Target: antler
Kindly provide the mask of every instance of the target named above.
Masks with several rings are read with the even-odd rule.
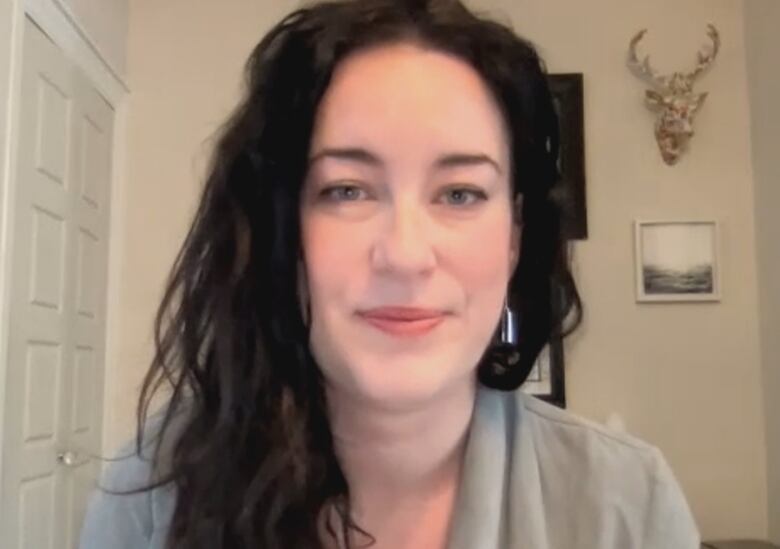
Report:
[[[720,44],[719,34],[715,27],[711,24],[708,24],[707,29],[707,33],[712,42],[712,46],[711,49],[705,50],[700,50],[697,54],[697,64],[695,68],[692,72],[688,73],[687,77],[692,81],[708,68],[713,62],[719,50]]]
[[[659,74],[651,67],[649,55],[645,56],[641,63],[638,59],[636,49],[637,44],[643,37],[648,29],[642,29],[631,39],[630,43],[628,61],[628,67],[640,78],[648,81],[653,85],[665,89],[667,86],[667,79]]]

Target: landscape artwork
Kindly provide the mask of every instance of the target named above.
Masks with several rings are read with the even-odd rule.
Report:
[[[717,262],[717,226],[715,222],[708,221],[696,222],[637,222],[635,227],[637,255],[637,300],[642,301],[717,301],[719,297]]]

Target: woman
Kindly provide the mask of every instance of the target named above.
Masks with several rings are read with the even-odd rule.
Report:
[[[290,14],[264,37],[248,61],[246,97],[223,131],[197,215],[175,265],[156,322],[157,352],[141,393],[135,456],[112,464],[89,506],[81,548],[331,548],[352,547],[444,549],[698,548],[698,534],[684,498],[659,451],[633,438],[609,432],[517,391],[553,330],[572,331],[582,313],[559,229],[559,211],[549,193],[557,178],[557,122],[541,63],[532,46],[501,25],[475,16],[456,0],[361,0],[320,3]],[[166,384],[168,405],[147,422],[150,398]],[[523,322],[518,333],[510,330],[514,313]]]

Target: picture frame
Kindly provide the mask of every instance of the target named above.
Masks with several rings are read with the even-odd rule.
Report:
[[[558,166],[560,178],[553,189],[553,197],[562,209],[561,229],[565,240],[583,240],[588,238],[584,129],[584,89],[582,73],[548,73],[548,83],[558,120],[559,145]],[[520,388],[525,392],[561,408],[566,408],[564,353],[563,339],[559,332],[554,331],[548,342],[539,354],[528,377]]]
[[[562,408],[566,408],[564,363],[563,356],[563,342],[561,337],[556,334],[551,340],[541,351],[528,377],[521,387],[523,391],[540,399]]]
[[[559,123],[559,151],[558,166],[561,177],[553,190],[553,194],[562,209],[561,230],[567,240],[585,240],[588,235],[586,196],[583,77],[583,73],[548,73],[548,81]]]
[[[714,220],[634,220],[635,276],[636,301],[641,302],[689,302],[720,301],[721,297],[719,254],[719,223]]]
[[[532,368],[521,389],[527,393],[561,408],[566,408],[566,395],[564,355],[564,347],[561,325],[554,325],[547,342],[538,355]],[[561,310],[563,294],[553,292],[552,306],[554,310]]]

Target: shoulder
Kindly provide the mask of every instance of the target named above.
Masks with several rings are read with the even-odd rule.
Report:
[[[175,489],[171,483],[155,487],[151,486],[161,478],[166,460],[166,451],[178,425],[174,421],[162,442],[159,436],[163,415],[161,411],[150,416],[144,428],[141,448],[139,453],[135,436],[125,442],[111,459],[107,460],[97,485],[90,496],[81,532],[79,549],[95,549],[109,547],[120,549],[142,547],[152,549],[162,548],[175,504]],[[160,462],[154,462],[154,452],[160,446]]]
[[[592,469],[601,466],[608,466],[613,471],[617,468],[630,468],[644,473],[650,478],[654,476],[658,462],[662,457],[660,450],[655,446],[627,433],[611,430],[605,426],[543,401],[520,391],[516,391],[512,397],[517,408],[516,413],[533,438],[539,452],[545,454],[555,454],[558,458],[586,465]]]
[[[135,435],[121,445],[114,458],[108,460],[102,475],[100,488],[117,491],[130,491],[154,483],[169,472],[171,451],[186,423],[189,402],[184,401],[170,419],[165,429],[163,430],[166,408],[164,407],[149,415],[144,425],[140,438],[140,446],[138,445],[139,437]]]
[[[627,505],[646,503],[659,483],[675,482],[661,451],[655,446],[627,433],[611,430],[602,425],[521,392],[517,391],[513,397],[516,403],[518,420],[522,422],[523,428],[533,440],[533,446],[542,468],[553,474],[563,477],[577,477],[580,484],[590,489],[597,488],[600,495],[613,498]]]
[[[662,453],[656,446],[624,432],[618,432],[517,390],[491,396],[498,401],[495,408],[503,409],[510,428],[516,454],[536,463],[534,476],[538,476],[539,504],[559,524],[568,522],[570,529],[592,539],[594,544],[605,535],[621,538],[624,547],[659,548],[663,547],[698,548],[698,530],[685,497],[671,469]]]
[[[479,406],[481,411],[504,425],[508,436],[514,439],[514,444],[532,444],[537,455],[562,464],[570,462],[593,468],[601,464],[610,463],[614,466],[636,467],[651,474],[661,454],[657,447],[627,433],[614,431],[600,424],[548,403],[520,390],[502,391],[480,387]]]

